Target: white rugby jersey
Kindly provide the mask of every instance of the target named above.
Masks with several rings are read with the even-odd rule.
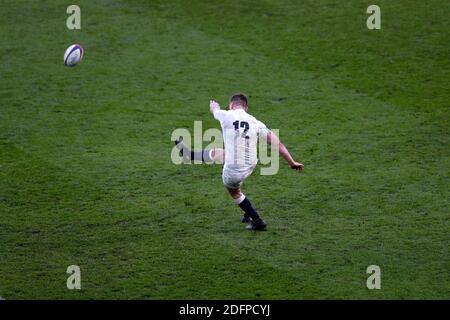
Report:
[[[254,167],[258,161],[257,156],[257,151],[258,137],[261,136],[265,137],[270,132],[266,125],[249,114],[242,109],[228,110],[222,110],[218,109],[214,111],[214,118],[220,121],[223,134],[225,150],[225,167],[231,168],[241,171],[245,170],[250,167]]]

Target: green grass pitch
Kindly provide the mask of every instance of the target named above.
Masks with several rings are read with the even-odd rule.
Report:
[[[0,3],[0,296],[5,299],[450,299],[450,183],[449,1],[375,1],[381,7],[381,31],[366,28],[368,1],[220,0],[205,1],[79,0],[82,30],[67,30],[67,1],[38,1],[7,0]],[[281,140],[307,169],[299,175],[282,162],[278,175],[260,177],[258,168],[246,182],[243,189],[270,225],[266,233],[247,232],[239,221],[241,213],[222,186],[220,165],[174,165],[170,160],[172,130],[184,127],[192,130],[195,120],[203,120],[203,129],[220,127],[209,113],[209,99],[215,98],[224,106],[230,94],[241,90],[249,95],[251,113],[272,128],[280,129]],[[72,43],[82,44],[86,52],[81,65],[67,69],[61,60],[65,49]],[[70,265],[81,266],[81,290],[66,289],[66,269]],[[381,266],[381,290],[369,290],[366,286],[368,265]]]

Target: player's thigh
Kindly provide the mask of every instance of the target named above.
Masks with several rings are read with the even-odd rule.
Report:
[[[244,181],[247,177],[249,173],[243,172],[241,172],[224,168],[222,175],[223,184],[228,190],[240,190],[240,188]],[[232,191],[233,193],[237,193],[237,191]]]
[[[239,190],[242,184],[243,180],[240,178],[234,175],[226,174],[228,173],[224,171],[222,175],[222,178],[224,186],[228,189],[231,195],[232,191],[229,190]]]

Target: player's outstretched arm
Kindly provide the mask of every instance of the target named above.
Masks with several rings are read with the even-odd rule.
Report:
[[[300,163],[295,161],[290,154],[288,150],[275,134],[273,132],[269,132],[267,135],[267,141],[268,143],[277,147],[281,156],[286,160],[291,168],[295,170],[299,170],[300,171],[304,169],[304,165]]]

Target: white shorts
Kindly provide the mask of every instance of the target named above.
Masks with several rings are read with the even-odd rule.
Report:
[[[223,184],[227,187],[233,189],[241,188],[240,187],[246,178],[251,175],[256,165],[254,165],[247,167],[231,168],[224,165],[222,174]]]

